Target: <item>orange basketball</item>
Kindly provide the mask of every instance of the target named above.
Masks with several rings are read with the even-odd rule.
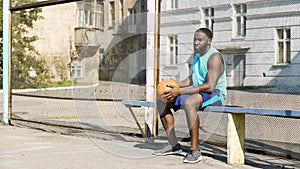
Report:
[[[173,79],[169,78],[167,79],[165,79],[158,84],[157,89],[158,98],[162,101],[165,102],[173,102],[174,100],[175,99],[169,100],[166,98],[165,99],[164,92],[165,92],[171,89],[171,88],[167,86],[169,84],[174,86],[175,87],[179,87],[179,85],[177,81]]]

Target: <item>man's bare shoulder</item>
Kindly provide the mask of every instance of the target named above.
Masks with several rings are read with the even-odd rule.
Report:
[[[222,55],[218,52],[216,52],[212,54],[209,59],[209,62],[214,64],[218,64],[219,63],[224,64],[224,61]]]

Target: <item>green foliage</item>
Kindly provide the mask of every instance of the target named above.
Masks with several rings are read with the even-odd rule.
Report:
[[[40,14],[43,10],[40,8],[34,8],[25,10],[13,12],[12,15],[12,73],[12,88],[42,88],[46,87],[51,86],[53,77],[50,72],[46,65],[45,61],[41,58],[39,58],[39,54],[36,50],[32,43],[37,40],[39,40],[37,36],[28,35],[29,31],[33,26],[34,22],[38,20],[44,18]],[[14,5],[21,5],[25,3],[35,2],[34,1],[22,0],[13,0]],[[33,69],[37,75],[36,77],[29,77],[29,71]],[[2,52],[1,54],[1,64],[2,62]],[[2,31],[2,25],[1,27],[1,33]],[[2,6],[1,11],[2,13]]]

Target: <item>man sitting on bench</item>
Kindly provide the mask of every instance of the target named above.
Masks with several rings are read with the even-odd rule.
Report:
[[[190,150],[185,157],[183,162],[190,163],[198,163],[202,158],[198,145],[199,130],[200,120],[197,111],[201,110],[210,105],[219,106],[223,105],[227,95],[226,88],[226,80],[225,61],[221,53],[211,46],[213,34],[208,28],[200,28],[194,32],[194,54],[192,66],[192,74],[184,80],[179,83],[179,88],[171,85],[168,86],[172,88],[169,92],[164,93],[166,98],[170,100],[175,99],[175,101],[171,103],[166,103],[157,99],[157,108],[164,128],[169,141],[169,145],[161,149],[154,152],[155,155],[165,155],[181,153],[182,152],[181,147],[176,138],[174,126],[174,118],[171,109],[175,110],[184,109],[186,114],[191,140],[191,146]]]

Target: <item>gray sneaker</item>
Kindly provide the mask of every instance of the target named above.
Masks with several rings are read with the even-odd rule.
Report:
[[[171,145],[167,145],[167,146],[161,149],[155,151],[153,154],[159,156],[172,155],[176,154],[180,154],[182,151],[181,146],[182,145],[178,144],[173,147]]]
[[[189,152],[187,154],[183,162],[186,163],[197,163],[201,161],[202,160],[202,156],[200,150],[198,150],[191,148]]]

